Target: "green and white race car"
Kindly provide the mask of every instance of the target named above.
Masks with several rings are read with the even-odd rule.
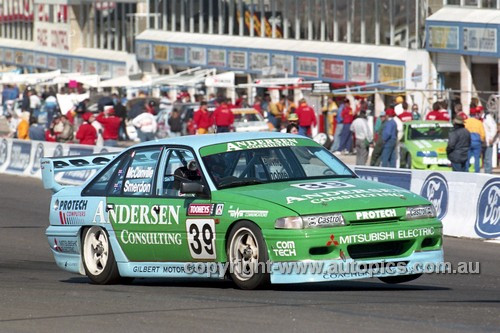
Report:
[[[437,170],[451,170],[451,162],[447,159],[446,149],[449,132],[453,129],[452,123],[440,121],[413,121],[404,123],[404,134],[400,152],[400,164],[402,168]]]
[[[426,267],[443,263],[442,226],[431,203],[418,195],[394,186],[360,179],[344,164],[320,145],[305,137],[278,133],[223,134],[181,137],[138,144],[117,154],[44,158],[41,163],[44,186],[54,192],[50,208],[50,223],[46,234],[57,265],[68,271],[87,275],[93,282],[102,284],[116,282],[121,278],[154,277],[194,277],[231,278],[240,288],[251,289],[260,287],[268,283],[292,283],[328,281],[376,277],[390,283],[410,281],[425,272]],[[96,172],[84,185],[64,186],[57,182],[59,172]]]

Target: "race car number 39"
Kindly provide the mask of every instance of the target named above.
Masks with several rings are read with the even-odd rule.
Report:
[[[190,253],[193,259],[216,259],[215,241],[216,237],[215,230],[215,221],[212,219],[187,219],[186,222],[187,236]]]

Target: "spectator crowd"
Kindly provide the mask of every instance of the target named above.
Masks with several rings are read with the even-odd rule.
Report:
[[[119,141],[129,141],[133,134],[141,141],[149,141],[159,137],[174,137],[189,134],[221,133],[234,131],[234,108],[253,108],[266,117],[271,130],[312,137],[314,127],[318,126],[334,137],[330,149],[335,154],[356,154],[356,164],[389,167],[399,167],[404,123],[413,120],[424,120],[452,122],[453,128],[450,133],[446,152],[454,171],[468,171],[471,167],[468,162],[473,161],[472,170],[479,173],[482,159],[486,174],[492,172],[493,145],[499,141],[499,126],[491,113],[484,112],[483,108],[475,103],[471,104],[469,116],[463,111],[461,104],[456,104],[452,113],[445,102],[435,102],[431,110],[423,118],[417,104],[409,105],[402,96],[397,96],[392,104],[383,111],[374,119],[373,109],[368,101],[329,97],[322,109],[324,117],[318,117],[314,108],[307,103],[306,99],[300,99],[296,104],[292,96],[282,96],[273,102],[268,95],[255,97],[255,102],[250,106],[246,95],[240,95],[233,105],[225,96],[210,95],[207,100],[200,96],[195,96],[197,103],[192,113],[183,111],[182,106],[193,99],[185,90],[178,94],[176,101],[171,101],[166,93],[158,100],[141,91],[132,101],[125,101],[117,93],[101,95],[92,106],[89,99],[75,100],[72,108],[61,113],[58,100],[59,96],[79,95],[83,92],[80,87],[62,88],[58,95],[51,87],[40,93],[30,86],[21,91],[15,85],[4,85],[2,93],[2,113],[9,125],[8,137],[54,142],[75,143],[90,145],[117,146]],[[329,125],[325,126],[327,116]]]

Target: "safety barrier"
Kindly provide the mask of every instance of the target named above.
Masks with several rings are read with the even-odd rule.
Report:
[[[444,234],[452,236],[474,238],[500,238],[500,177],[492,175],[471,173],[453,172],[448,171],[444,172],[368,167],[354,166],[354,171],[361,177],[365,179],[383,182],[401,187],[423,196],[433,203],[439,219],[443,222]]]
[[[469,173],[410,170],[372,167],[350,166],[362,178],[386,183],[404,188],[425,197],[433,203],[436,209],[438,216],[443,222],[445,235],[473,238],[500,238],[500,177],[491,175]],[[0,173],[6,173],[41,178],[40,157],[53,157],[75,155],[83,155],[119,151],[120,148],[99,147],[80,145],[6,139],[0,139]],[[94,171],[77,171],[62,173],[57,180],[64,183],[81,183],[91,176]]]

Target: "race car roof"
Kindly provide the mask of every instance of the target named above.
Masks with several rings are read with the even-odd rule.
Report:
[[[182,145],[189,146],[196,150],[206,146],[217,144],[246,140],[275,139],[284,139],[288,138],[293,139],[305,139],[305,137],[294,134],[290,134],[275,132],[257,132],[239,133],[233,132],[231,133],[208,134],[204,135],[191,135],[144,142],[134,146],[137,147],[147,146],[160,144],[171,145]]]

